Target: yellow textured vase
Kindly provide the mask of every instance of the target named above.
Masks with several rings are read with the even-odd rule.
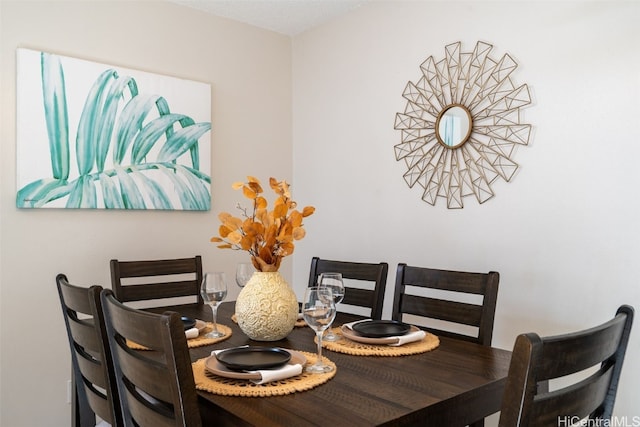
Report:
[[[241,329],[249,338],[259,341],[276,341],[284,338],[293,330],[298,314],[298,304],[296,296],[291,287],[284,279],[279,272],[255,272],[237,297],[235,309],[238,324]]]

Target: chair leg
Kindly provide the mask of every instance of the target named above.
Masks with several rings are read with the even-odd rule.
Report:
[[[96,419],[95,413],[90,408],[85,395],[80,393],[77,386],[74,373],[72,373],[72,413],[72,427],[94,427]]]

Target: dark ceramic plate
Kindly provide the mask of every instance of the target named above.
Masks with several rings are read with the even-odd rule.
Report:
[[[276,368],[288,363],[291,358],[291,354],[284,349],[272,347],[265,347],[250,346],[246,347],[240,347],[228,349],[220,352],[215,355],[218,361],[223,365],[229,369],[247,371]]]
[[[360,322],[353,325],[352,329],[364,337],[377,338],[406,335],[410,330],[411,326],[405,323],[389,320],[371,320],[373,321]]]
[[[183,323],[185,331],[186,330],[188,330],[196,326],[196,320],[188,317],[182,316],[181,319]]]

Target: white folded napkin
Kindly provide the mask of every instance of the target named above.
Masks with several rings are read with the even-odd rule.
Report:
[[[298,364],[287,364],[280,368],[268,370],[268,369],[252,371],[247,371],[250,373],[257,373],[261,375],[261,380],[250,380],[256,384],[262,384],[270,382],[288,378],[298,375],[302,373],[302,365]]]
[[[196,338],[199,336],[199,332],[198,328],[194,327],[185,331],[186,338],[189,339]]]
[[[398,343],[388,344],[391,346],[400,346],[408,343],[422,340],[426,336],[426,332],[422,330],[418,330],[420,331],[415,331],[402,336],[392,337],[398,339]]]
[[[353,328],[352,326],[358,323],[363,322],[371,321],[373,319],[366,319],[362,320],[360,320],[347,323],[342,325],[347,327],[353,330]]]

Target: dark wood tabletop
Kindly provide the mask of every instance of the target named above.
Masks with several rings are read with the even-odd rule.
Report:
[[[434,350],[416,355],[396,357],[355,356],[324,350],[322,354],[337,365],[337,375],[326,383],[311,390],[283,396],[269,397],[229,397],[199,391],[200,407],[204,425],[227,426],[362,426],[465,426],[472,422],[499,411],[510,360],[511,352],[453,339],[441,338],[440,346]],[[229,339],[214,345],[191,349],[192,361],[209,356],[213,350],[249,344],[276,346],[315,353],[314,332],[309,327],[295,328],[289,336],[282,340],[268,343],[251,341],[231,319],[234,309],[234,302],[225,302],[218,309],[218,322],[232,328],[233,334]],[[171,308],[181,314],[208,321],[212,319],[210,307],[190,305]],[[334,326],[354,320],[359,317],[338,313]]]

